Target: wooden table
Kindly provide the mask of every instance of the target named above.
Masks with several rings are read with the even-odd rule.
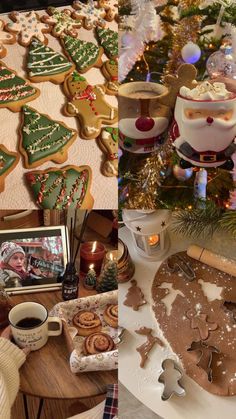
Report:
[[[27,360],[22,367],[20,371],[20,376],[21,380],[20,389],[24,397],[25,411],[26,419],[28,416],[26,394],[40,398],[40,404],[37,418],[39,419],[43,405],[43,399],[85,399],[105,394],[107,385],[112,384],[117,382],[117,370],[74,374],[70,371],[69,360],[69,355],[63,335],[56,337],[50,337],[47,344],[38,351],[32,352],[28,355]],[[13,296],[12,298],[15,303],[27,301],[34,301],[42,304],[49,310],[57,303],[62,301],[61,295],[61,291],[51,291]],[[81,285],[79,295],[81,297],[92,293],[88,292]]]

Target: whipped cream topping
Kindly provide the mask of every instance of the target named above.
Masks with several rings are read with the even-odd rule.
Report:
[[[193,89],[192,90],[187,87],[183,86],[181,87],[179,92],[181,96],[185,97],[185,98],[194,100],[198,101],[207,100],[213,101],[214,100],[221,100],[228,99],[234,96],[233,95],[233,94],[227,90],[225,84],[220,82],[210,83],[207,81],[204,82],[198,85]]]

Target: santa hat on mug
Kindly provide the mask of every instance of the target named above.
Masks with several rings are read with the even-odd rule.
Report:
[[[25,253],[22,247],[13,242],[5,242],[1,244],[0,253],[2,262],[8,263],[11,257],[16,253],[22,253],[25,257]]]

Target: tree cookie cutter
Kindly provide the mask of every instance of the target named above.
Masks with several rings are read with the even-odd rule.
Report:
[[[166,401],[168,400],[174,395],[181,397],[185,396],[186,394],[185,388],[183,386],[180,382],[183,376],[183,372],[173,360],[166,358],[162,363],[162,371],[158,379],[158,382],[164,385],[164,388],[161,397],[162,401]]]
[[[188,262],[187,262],[180,256],[175,254],[175,255],[170,256],[167,260],[167,266],[170,272],[172,272],[172,273],[180,271],[182,273],[186,280],[191,281],[193,281],[196,277],[196,275],[194,271]]]

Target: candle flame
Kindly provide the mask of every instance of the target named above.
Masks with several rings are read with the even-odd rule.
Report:
[[[94,264],[90,264],[92,265],[89,265],[89,269],[93,270],[92,269],[94,268]]]
[[[97,245],[97,244],[96,240],[94,243],[93,241],[93,244],[91,252],[94,253],[96,249]]]
[[[113,261],[113,254],[111,252],[109,255],[110,260]]]

